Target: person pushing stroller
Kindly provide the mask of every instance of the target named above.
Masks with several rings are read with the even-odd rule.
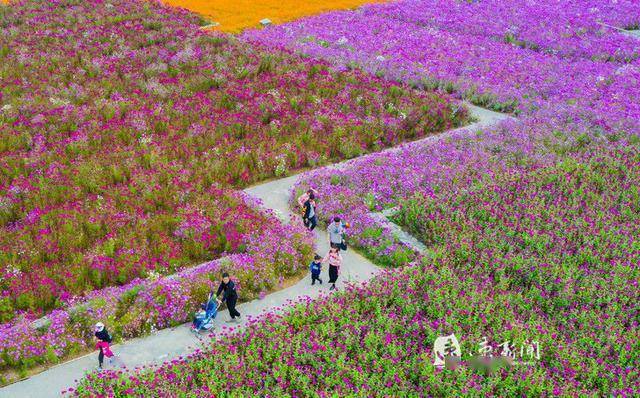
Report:
[[[235,283],[230,279],[229,274],[225,272],[222,275],[222,280],[218,288],[217,292],[215,296],[219,305],[225,302],[229,311],[231,318],[228,322],[237,322],[241,315],[235,308],[237,302],[238,296],[236,290]],[[218,298],[222,292],[224,292],[222,300]]]

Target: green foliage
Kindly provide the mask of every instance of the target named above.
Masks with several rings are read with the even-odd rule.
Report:
[[[3,297],[1,298],[0,299],[0,322],[3,323],[8,321],[12,319],[14,315],[14,309],[12,301],[8,298],[7,297]]]
[[[275,65],[276,60],[275,59],[272,55],[268,54],[267,55],[263,55],[260,60],[256,73],[258,76],[264,73],[269,73],[273,72]]]

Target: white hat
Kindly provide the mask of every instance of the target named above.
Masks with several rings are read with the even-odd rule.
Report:
[[[95,331],[98,332],[102,331],[104,328],[104,324],[101,322],[97,322],[99,323],[96,323],[95,327]]]

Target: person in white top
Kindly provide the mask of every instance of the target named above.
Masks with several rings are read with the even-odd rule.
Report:
[[[329,243],[331,247],[344,248],[346,249],[343,244],[344,242],[344,236],[346,231],[345,226],[341,221],[340,217],[335,217],[332,223],[328,226],[327,230]]]

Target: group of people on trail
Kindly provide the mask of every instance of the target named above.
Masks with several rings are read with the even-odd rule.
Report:
[[[350,225],[343,222],[340,217],[334,217],[333,221],[328,225],[327,236],[330,248],[327,254],[323,257],[316,253],[310,265],[311,277],[311,284],[315,285],[316,281],[322,285],[323,281],[320,277],[323,263],[328,263],[328,270],[330,290],[335,290],[339,272],[343,259],[340,252],[348,250],[345,239],[346,229]],[[236,308],[238,297],[235,284],[227,272],[224,272],[216,293],[210,292],[209,299],[213,302],[214,297],[218,305],[215,310],[224,302],[228,307],[230,318],[227,322],[236,322],[240,319],[241,315]],[[103,323],[99,322],[95,325],[94,332],[96,340],[96,348],[99,352],[98,359],[99,364],[98,369],[102,370],[105,356],[111,364],[119,361],[121,366],[125,366],[116,357],[111,349],[112,337]],[[316,189],[310,188],[297,199],[298,203],[302,211],[304,225],[312,232],[317,225],[316,197],[317,193]],[[194,318],[194,327],[196,321]]]
[[[329,263],[329,269],[328,271],[329,275],[330,290],[335,290],[342,259],[341,250],[347,250],[347,246],[345,238],[346,230],[349,226],[342,221],[340,217],[335,217],[332,222],[328,225],[327,231],[330,248],[328,253],[323,257],[316,254],[310,265],[312,284],[313,286],[317,280],[321,285],[323,281],[320,277],[322,267],[322,263]],[[317,225],[317,216],[316,197],[318,193],[315,189],[310,188],[296,200],[302,211],[303,224],[310,230],[313,231]]]
[[[236,322],[240,319],[241,315],[236,308],[238,297],[235,284],[227,272],[223,272],[222,279],[214,296],[212,291],[208,297],[214,297],[218,304],[226,303],[229,312],[230,318],[227,322]],[[94,335],[96,339],[96,348],[99,352],[98,357],[98,371],[103,369],[105,357],[108,358],[110,365],[116,364],[123,368],[124,364],[115,355],[111,349],[112,337],[105,326],[102,322],[97,322],[94,328]]]

